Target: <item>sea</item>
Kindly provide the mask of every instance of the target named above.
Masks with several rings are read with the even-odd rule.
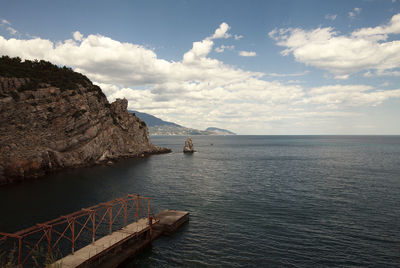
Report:
[[[0,231],[11,232],[106,201],[132,193],[150,197],[153,211],[174,209],[190,211],[190,221],[170,237],[161,237],[129,263],[125,267],[400,267],[400,136],[192,136],[196,152],[192,154],[182,154],[185,137],[179,136],[150,137],[154,144],[171,148],[173,152],[169,154],[155,155],[140,159],[125,159],[114,164],[69,170],[52,174],[40,179],[11,185],[0,188]]]

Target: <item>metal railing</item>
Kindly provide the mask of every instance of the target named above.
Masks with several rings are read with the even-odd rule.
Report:
[[[72,213],[28,228],[14,233],[6,233],[0,232],[0,246],[2,251],[13,251],[17,254],[16,264],[20,267],[36,262],[35,253],[43,247],[45,248],[47,252],[44,257],[52,256],[56,249],[63,249],[61,255],[72,253],[76,250],[97,240],[95,239],[112,233],[113,229],[125,227],[130,222],[134,222],[142,218],[147,218],[151,221],[151,216],[150,198],[141,196],[136,194],[130,194],[124,197],[119,198],[87,208]],[[69,243],[70,250],[65,250]]]

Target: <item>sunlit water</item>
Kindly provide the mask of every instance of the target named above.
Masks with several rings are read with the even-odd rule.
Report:
[[[139,255],[131,264],[136,267],[210,266],[253,267],[400,267],[400,136],[242,136],[226,137],[194,136],[193,141],[198,152],[192,155],[181,154],[185,137],[152,137],[153,143],[171,148],[174,152],[166,155],[158,155],[143,159],[123,160],[112,166],[100,166],[66,171],[37,180],[0,188],[0,231],[12,232],[92,205],[132,193],[151,197],[153,209],[159,211],[165,208],[190,211],[190,222],[171,237],[163,237],[153,242],[153,246]]]

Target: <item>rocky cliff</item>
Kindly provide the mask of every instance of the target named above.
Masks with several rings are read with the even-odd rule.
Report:
[[[70,167],[76,167],[89,165],[127,157],[139,157],[149,154],[169,152],[169,149],[156,147],[150,141],[146,124],[139,118],[127,112],[127,99],[118,99],[110,104],[99,87],[92,84],[86,77],[67,68],[59,68],[47,62],[37,62],[21,63],[19,59],[13,62],[8,68],[3,58],[0,65],[0,184],[40,176],[52,171]]]

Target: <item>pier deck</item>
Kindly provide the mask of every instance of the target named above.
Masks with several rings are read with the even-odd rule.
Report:
[[[172,210],[165,210],[156,215],[156,219],[160,220],[156,226],[160,226],[163,230],[163,234],[170,235],[174,233],[180,226],[189,220],[189,212],[184,211]]]
[[[103,268],[117,267],[127,261],[139,251],[163,234],[170,235],[178,229],[181,225],[189,220],[189,213],[184,211],[166,210],[154,215],[150,205],[150,198],[135,194],[129,194],[122,197],[73,212],[45,222],[37,224],[14,233],[0,232],[0,255],[7,256],[16,255],[11,264],[20,268],[37,266],[41,264],[47,267],[89,267]],[[59,259],[47,266],[48,261],[52,259],[57,255]]]
[[[189,213],[184,211],[170,210],[164,210],[155,216],[151,229],[148,218],[144,218],[110,234],[102,238],[59,260],[54,263],[55,268],[59,266],[67,268],[84,267],[116,267],[141,249],[149,244],[163,234],[170,235],[178,229],[183,224],[189,220]],[[133,243],[131,242],[136,239]]]
[[[83,264],[91,260],[99,257],[122,243],[127,240],[133,237],[133,236],[137,236],[149,230],[150,228],[149,223],[147,218],[143,218],[135,222],[128,225],[120,230],[118,230],[109,235],[107,235],[88,245],[73,253],[75,254],[70,254],[54,263],[57,268],[59,266],[67,268],[78,267]]]

